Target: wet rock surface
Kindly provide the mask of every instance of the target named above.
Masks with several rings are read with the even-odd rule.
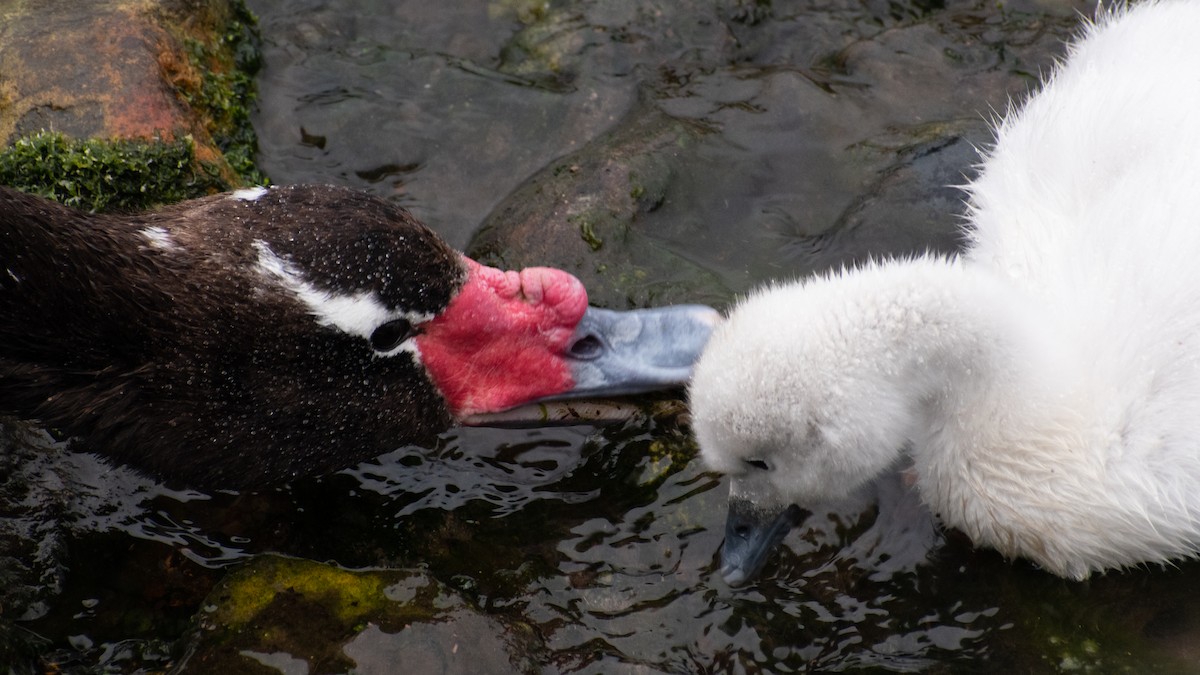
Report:
[[[990,138],[987,117],[1034,83],[1033,74],[1055,59],[1074,22],[1066,18],[1017,12],[1008,15],[975,8],[947,9],[912,21],[863,25],[845,17],[843,30],[814,31],[814,23],[837,22],[837,15],[786,14],[779,5],[762,5],[756,14],[712,17],[737,37],[727,46],[690,53],[691,59],[662,66],[645,86],[644,104],[584,149],[550,165],[512,193],[488,218],[467,249],[483,257],[521,264],[554,259],[599,288],[599,302],[636,305],[690,298],[718,301],[766,279],[805,274],[880,255],[956,250],[962,194],[951,186],[964,183]],[[659,135],[637,138],[647,119],[658,119]],[[800,39],[807,48],[800,62],[791,42]],[[627,184],[633,175],[653,189]],[[640,202],[625,196],[631,192],[651,197]]]
[[[611,133],[548,166],[501,203],[470,242],[468,254],[487,263],[512,268],[533,266],[547,260],[574,273],[585,284],[592,304],[619,308],[651,306],[689,302],[712,302],[723,295],[720,278],[652,239],[637,223],[662,206],[675,175],[682,168],[681,149],[694,145],[709,131],[704,126],[668,116],[651,104],[636,107]]]
[[[0,67],[4,74],[6,105],[0,118],[0,141],[53,128],[76,137],[103,137],[144,138],[188,132],[191,125],[186,111],[168,82],[161,75],[160,60],[172,60],[172,35],[146,11],[147,2],[80,3],[53,1],[41,3],[6,2],[4,31],[0,38]]]
[[[109,0],[87,3],[60,1],[33,3],[14,1],[0,3],[0,145],[8,147],[0,153],[0,180],[9,185],[92,210],[143,208],[264,180],[253,164],[254,134],[248,123],[253,100],[252,71],[257,67],[252,18],[239,0]]]

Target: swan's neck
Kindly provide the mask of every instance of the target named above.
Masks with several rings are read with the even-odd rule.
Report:
[[[917,386],[921,403],[919,431],[909,440],[927,445],[938,430],[964,428],[1004,434],[1015,414],[1043,408],[1067,396],[1065,388],[1073,385],[1078,366],[1060,321],[1045,310],[1035,298],[1025,295],[990,270],[967,263],[953,262],[931,267],[909,282],[919,287],[899,283],[893,290],[901,306],[909,297],[911,320],[902,326],[900,335],[892,336],[900,345],[905,374]]]
[[[1077,388],[1082,370],[1078,355],[1068,348],[1070,341],[1060,320],[989,270],[966,263],[954,262],[925,268],[883,291],[912,318],[884,339],[895,345],[900,375],[916,404],[910,440],[921,488],[927,501],[953,524],[960,525],[979,514],[958,513],[964,500],[963,486],[1022,484],[1030,478],[1041,458],[1031,459],[1030,463],[1007,464],[1016,448],[1045,441],[1030,435],[1077,424],[1065,417],[1077,417],[1081,412]],[[971,494],[970,503],[1007,498],[997,490],[980,490],[983,494]],[[929,264],[919,260],[915,268]],[[1026,494],[1021,488],[1012,494]]]
[[[1073,360],[1055,320],[989,270],[960,261],[924,258],[915,260],[880,264],[842,278],[841,282],[858,285],[845,294],[847,306],[838,312],[843,323],[839,331],[862,355],[873,354],[877,363],[868,363],[913,406],[907,440],[916,443],[928,440],[939,428],[964,424],[968,415],[977,423],[979,415],[1007,416],[998,406],[1015,413],[1014,405],[1038,407],[1047,399],[1059,398]]]
[[[852,345],[885,394],[861,415],[877,423],[888,398],[905,402],[904,423],[896,424],[898,445],[909,444],[922,497],[946,524],[965,530],[978,543],[990,544],[1006,553],[1040,558],[1029,550],[1051,546],[1040,538],[1055,536],[1062,525],[1061,513],[1076,507],[1079,468],[1072,465],[1081,450],[1096,441],[1076,438],[1081,410],[1079,357],[1066,347],[1071,343],[1058,318],[1045,314],[1035,299],[1024,296],[993,272],[967,262],[922,259],[877,265],[843,277],[834,283],[857,285],[840,291],[847,306],[839,313],[841,338]]]

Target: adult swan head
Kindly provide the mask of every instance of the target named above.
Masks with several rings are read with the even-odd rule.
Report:
[[[454,423],[540,399],[634,392],[683,384],[715,320],[715,312],[698,305],[623,313],[589,309],[583,285],[566,272],[543,268],[505,273],[460,256],[398,206],[358,192],[333,187],[297,186],[252,189],[190,201],[151,213],[121,216],[88,214],[0,187],[0,411],[38,420],[79,439],[79,446],[155,474],[199,486],[247,488],[343,468],[406,443],[424,441]]]
[[[969,249],[959,258],[924,257],[885,261],[759,292],[744,301],[718,329],[698,364],[690,393],[698,439],[707,462],[733,480],[722,573],[730,584],[744,583],[757,572],[802,505],[840,498],[886,470],[909,447],[921,497],[944,524],[964,531],[975,543],[1029,559],[1055,574],[1079,580],[1097,571],[1194,555],[1200,546],[1200,245],[1200,39],[1200,2],[1163,2],[1124,8],[1090,26],[1039,92],[1002,122],[977,179],[969,186]]]

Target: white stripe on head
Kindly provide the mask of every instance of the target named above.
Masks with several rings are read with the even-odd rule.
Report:
[[[180,247],[173,241],[170,234],[166,229],[156,226],[152,226],[141,229],[140,233],[149,243],[152,247],[163,250],[179,250]]]
[[[230,198],[241,201],[255,201],[260,198],[268,192],[268,188],[260,186],[255,187],[239,189],[231,193]]]
[[[374,330],[386,322],[402,318],[414,325],[428,321],[434,317],[433,313],[410,312],[388,309],[373,292],[362,292],[351,295],[336,294],[317,288],[306,281],[303,276],[290,262],[274,253],[266,242],[255,240],[253,245],[259,253],[258,268],[261,273],[277,281],[307,307],[320,325],[334,327],[345,333],[361,337],[369,341]],[[408,339],[389,352],[378,352],[382,355],[392,355],[401,351],[410,352],[417,356],[415,341]]]

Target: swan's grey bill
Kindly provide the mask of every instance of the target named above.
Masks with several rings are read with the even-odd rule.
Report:
[[[598,402],[593,407],[564,403],[564,399],[601,399],[684,386],[690,379],[692,371],[721,315],[710,307],[699,305],[676,305],[658,308],[618,311],[589,307],[577,325],[565,357],[575,384],[571,390],[506,411],[472,415],[460,421],[466,425],[513,427],[615,421],[629,418],[635,409],[619,402]]]
[[[736,587],[748,583],[760,572],[774,549],[802,519],[803,511],[796,505],[774,508],[764,508],[748,500],[735,498],[730,499],[726,527],[725,540],[722,548],[720,573],[729,586]]]
[[[692,370],[720,317],[717,311],[703,305],[676,305],[665,307],[624,311],[615,311],[590,307],[577,325],[568,354],[568,361],[576,386],[566,395],[572,397],[609,396],[639,393],[687,384]]]

